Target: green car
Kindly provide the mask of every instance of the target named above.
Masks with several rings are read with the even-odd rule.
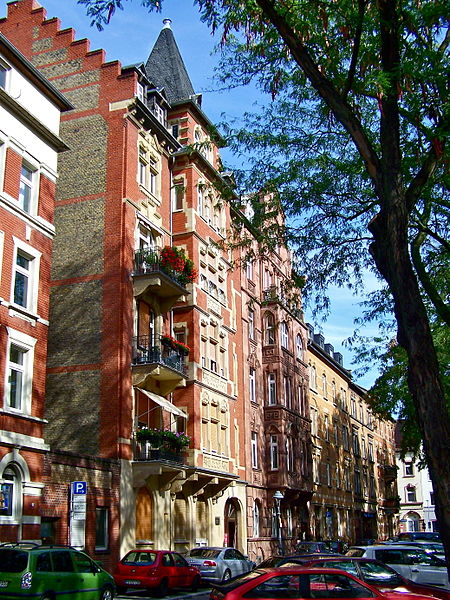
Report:
[[[113,578],[86,554],[69,547],[61,546],[44,546],[28,543],[5,543],[0,545],[0,600],[16,600],[20,598],[43,600],[52,600],[56,598],[64,600],[113,600],[115,587]]]

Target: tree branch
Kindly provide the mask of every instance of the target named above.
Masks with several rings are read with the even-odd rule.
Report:
[[[293,58],[305,74],[307,78],[319,95],[331,109],[337,119],[348,132],[366,165],[367,171],[373,182],[379,196],[381,196],[382,186],[379,175],[380,161],[359,120],[351,107],[329,80],[322,74],[306,48],[302,43],[296,33],[283,16],[276,9],[276,0],[255,0],[268,19],[275,27],[291,52]]]

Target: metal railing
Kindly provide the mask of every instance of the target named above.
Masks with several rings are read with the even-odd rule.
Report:
[[[174,349],[173,347],[167,346],[161,341],[165,338],[156,338],[152,336],[145,335],[139,336],[133,338],[132,345],[133,349],[132,360],[132,365],[157,364],[166,366],[185,375],[187,374],[187,367],[185,354],[182,350]]]
[[[186,459],[185,452],[179,452],[162,449],[156,449],[152,448],[146,443],[141,442],[135,444],[134,453],[134,460],[139,461],[163,461],[181,464],[186,464]]]

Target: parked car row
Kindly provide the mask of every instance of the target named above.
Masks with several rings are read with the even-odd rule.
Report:
[[[329,552],[320,553],[318,543],[307,543],[294,555],[269,557],[258,566],[235,548],[211,547],[194,548],[185,554],[166,550],[136,549],[129,552],[120,560],[112,576],[86,554],[70,547],[37,545],[32,543],[0,544],[0,600],[9,600],[25,597],[34,597],[40,600],[68,599],[113,600],[115,591],[123,593],[129,590],[145,590],[162,598],[172,589],[181,588],[196,592],[202,583],[212,585],[211,600],[238,600],[245,591],[245,598],[345,598],[380,597],[391,600],[399,593],[408,599],[408,594],[415,594],[414,600],[435,598],[450,600],[450,586],[445,562],[416,545],[399,543],[351,547],[345,555]],[[347,579],[342,579],[344,571]]]

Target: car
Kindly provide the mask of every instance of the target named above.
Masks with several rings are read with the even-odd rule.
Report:
[[[405,545],[414,546],[420,548],[429,554],[433,554],[445,560],[445,556],[444,547],[441,542],[433,541],[417,540],[413,542],[408,541],[398,540],[400,541],[390,542],[396,545]]]
[[[399,592],[381,592],[375,587],[361,581],[351,574],[340,570],[323,567],[314,567],[298,566],[289,568],[255,569],[250,573],[224,583],[213,586],[210,593],[210,600],[233,600],[256,599],[274,600],[283,599],[321,599],[336,600],[356,598],[372,598],[378,600],[398,600]],[[430,596],[422,596],[405,592],[401,595],[401,600],[430,600]]]
[[[441,559],[427,553],[416,546],[393,543],[367,546],[351,546],[346,554],[346,556],[372,558],[378,560],[390,566],[406,578],[416,583],[434,585],[446,589],[450,589],[449,580],[446,563]]]
[[[242,574],[250,571],[255,567],[255,563],[249,559],[238,550],[232,547],[197,547],[190,550],[185,556],[188,562],[200,570],[202,581],[209,582],[223,582]]]
[[[327,553],[336,552],[339,551],[332,546],[333,542],[329,541],[299,541],[295,549],[297,553]]]
[[[416,541],[420,540],[427,541],[432,541],[441,542],[440,534],[437,532],[422,532],[417,531],[413,532],[402,532],[398,534],[396,541]]]
[[[359,579],[383,592],[390,592],[409,593],[440,598],[442,600],[450,600],[450,591],[442,589],[429,585],[415,583],[405,578],[391,567],[374,559],[343,556],[311,555],[305,556],[295,557],[295,562],[303,566],[314,567],[324,567],[341,569],[355,576]],[[291,563],[284,563],[288,565]]]
[[[119,561],[113,574],[118,593],[123,593],[128,589],[145,589],[155,593],[162,598],[173,588],[188,588],[196,592],[201,583],[200,571],[195,567],[190,565],[181,554],[173,551],[165,550],[135,549],[130,551]]]
[[[259,563],[257,567],[258,569],[263,568],[283,567],[287,567],[299,565],[303,565],[307,560],[315,558],[319,558],[323,556],[331,557],[335,557],[342,556],[339,554],[331,554],[327,552],[323,554],[313,553],[304,553],[288,555],[277,555],[271,556]]]
[[[113,600],[115,591],[115,587],[113,577],[86,554],[71,547],[51,545],[41,545],[33,543],[18,542],[0,544],[0,600],[16,600],[23,597],[34,598],[41,600],[52,600],[56,598],[63,600],[78,600],[90,598],[97,600]]]

